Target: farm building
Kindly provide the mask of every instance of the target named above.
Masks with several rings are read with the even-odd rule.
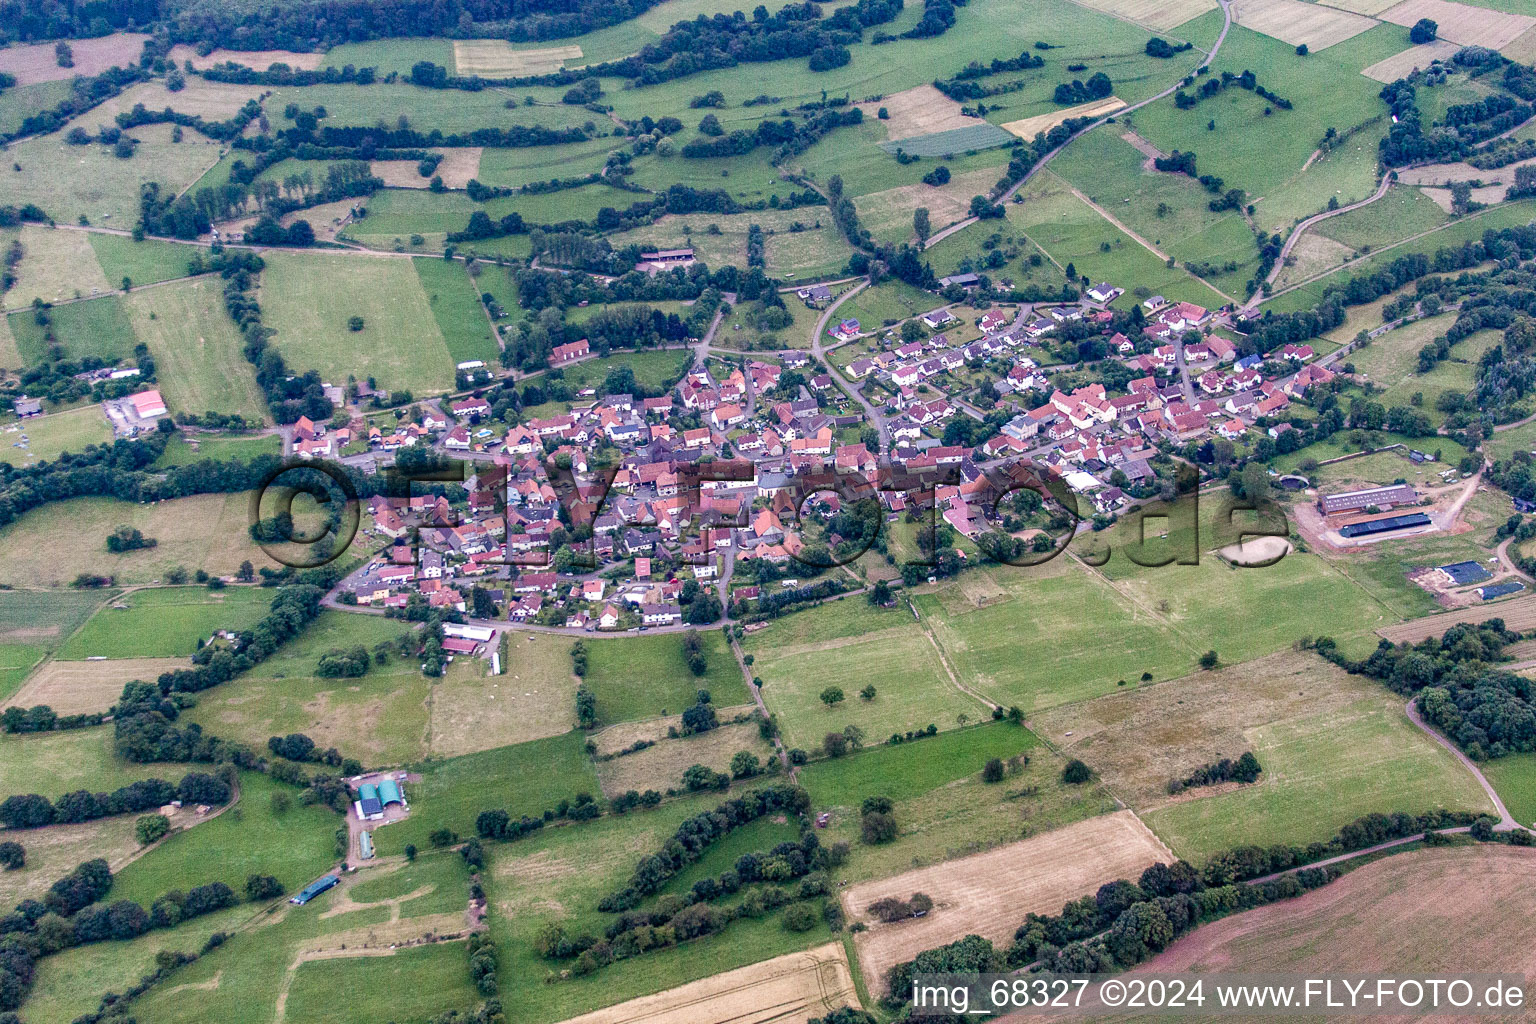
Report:
[[[1486,581],[1491,578],[1491,574],[1479,563],[1475,561],[1470,560],[1439,566],[1439,571],[1445,574],[1452,585],[1459,586]]]
[[[1508,581],[1489,586],[1477,588],[1477,592],[1482,601],[1487,601],[1521,591],[1526,588],[1523,582],[1517,581]]]
[[[365,830],[360,833],[359,842],[360,859],[365,860],[372,859],[375,853],[373,844],[370,833]]]
[[[1338,515],[1363,511],[1373,507],[1384,510],[1406,505],[1415,505],[1419,500],[1416,492],[1410,485],[1400,484],[1391,486],[1380,487],[1320,496],[1318,500],[1318,509],[1325,515]]]
[[[317,896],[333,887],[339,883],[339,876],[332,874],[328,874],[309,884],[299,893],[290,899],[290,903],[303,906]]]
[[[1431,525],[1431,520],[1423,513],[1411,513],[1342,526],[1339,531],[1343,537],[1352,537],[1370,536],[1413,527]]]
[[[137,416],[142,419],[147,419],[167,414],[167,408],[159,391],[151,389],[131,396],[130,400]]]
[[[371,783],[367,783],[358,788],[358,798],[355,802],[355,808],[360,820],[375,820],[383,816],[383,805],[380,799],[378,787]]]
[[[379,783],[378,790],[379,799],[385,808],[392,803],[400,804],[403,808],[408,806],[404,800],[402,788],[394,779],[384,779]]]

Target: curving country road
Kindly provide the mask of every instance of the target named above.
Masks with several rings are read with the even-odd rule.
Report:
[[[1454,756],[1477,780],[1493,804],[1500,818],[1499,824],[1495,826],[1496,830],[1505,831],[1521,827],[1507,809],[1496,791],[1473,761],[1440,732],[1424,720],[1417,706],[1417,697],[1406,704],[1405,711],[1410,720]]]
[[[1390,173],[1384,175],[1375,193],[1365,199],[1311,216],[1300,223],[1286,240],[1279,255],[1264,282],[1265,286],[1272,285],[1284,268],[1286,259],[1305,232],[1317,223],[1361,208],[1376,202],[1386,194],[1392,184]],[[1267,298],[1261,286],[1240,308],[1238,312],[1245,312],[1254,308]]]

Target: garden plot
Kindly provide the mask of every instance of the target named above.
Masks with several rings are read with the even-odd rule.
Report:
[[[111,67],[133,65],[140,55],[147,35],[132,33],[116,33],[102,38],[69,40],[74,66],[67,68],[59,67],[53,42],[11,46],[0,51],[0,71],[15,75],[18,85],[70,79],[76,76],[94,76]]]
[[[1369,66],[1360,73],[1381,83],[1390,83],[1406,76],[1413,71],[1426,68],[1434,61],[1449,59],[1462,48],[1460,44],[1444,39],[1437,39],[1429,43],[1411,46],[1401,52]]]
[[[1174,854],[1129,810],[1107,814],[976,855],[849,887],[842,896],[849,920],[863,922],[870,928],[854,938],[861,968],[871,992],[884,992],[888,969],[925,951],[974,933],[1005,945],[1027,913],[1056,914],[1065,903],[1095,892],[1102,885],[1120,878],[1135,878],[1152,863],[1174,861]],[[886,897],[907,898],[920,891],[934,900],[934,908],[924,918],[881,925],[866,912],[872,902]]]
[[[1439,37],[1463,45],[1475,45],[1498,49],[1510,44],[1536,25],[1536,18],[1441,0],[1406,0],[1380,14],[1380,19],[1409,28],[1421,19],[1428,18],[1437,24]]]
[[[843,1006],[860,1006],[843,945],[835,942],[810,950],[778,957],[572,1018],[564,1024],[766,1024],[817,1017]]]
[[[1087,117],[1096,119],[1114,113],[1127,105],[1117,97],[1112,96],[1104,99],[1032,117],[1005,123],[1001,125],[1004,130],[1026,141],[1032,141],[1037,134],[1046,132],[1070,119]]]
[[[1377,22],[1364,16],[1297,0],[1236,0],[1232,5],[1234,22],[1292,45],[1305,45],[1312,51],[1320,50],[1372,28]]]
[[[581,59],[583,52],[579,45],[566,45],[526,50],[515,50],[507,41],[499,39],[457,40],[453,43],[456,69],[460,76],[511,77],[542,74],[557,71],[568,61]]]
[[[1074,0],[1084,6],[1158,30],[1169,30],[1217,7],[1215,0]]]
[[[464,189],[469,180],[478,176],[482,151],[479,146],[433,150],[443,157],[432,175],[424,177],[419,173],[417,161],[405,160],[372,161],[371,172],[383,180],[387,187],[424,189],[429,187],[433,177],[439,177],[448,189]]]
[[[887,96],[879,101],[861,105],[867,118],[876,118],[879,110],[883,108],[889,116],[884,121],[887,139],[891,141],[974,126],[976,121],[961,114],[959,103],[945,95],[932,85],[922,85]]]

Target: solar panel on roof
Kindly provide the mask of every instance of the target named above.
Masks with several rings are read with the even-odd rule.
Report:
[[[1491,575],[1479,562],[1469,560],[1441,566],[1441,570],[1451,577],[1454,582],[1459,585],[1481,582],[1491,578]]]
[[[1482,600],[1487,601],[1523,590],[1526,586],[1520,581],[1509,581],[1478,589],[1478,593]]]
[[[1425,513],[1412,513],[1410,514],[1348,525],[1340,528],[1340,535],[1348,537],[1368,536],[1418,526],[1429,525],[1431,521]]]

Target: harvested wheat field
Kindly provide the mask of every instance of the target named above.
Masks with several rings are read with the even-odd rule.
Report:
[[[1519,63],[1530,64],[1536,61],[1536,27],[1533,27],[1502,48],[1501,53],[1508,58]]]
[[[1432,615],[1376,630],[1377,634],[1394,643],[1416,643],[1428,637],[1441,635],[1450,626],[1462,623],[1478,623],[1493,618],[1502,618],[1507,629],[1522,632],[1536,628],[1536,594],[1491,606],[1478,606]]]
[[[68,40],[72,51],[73,67],[65,68],[58,66],[54,42],[10,46],[0,50],[0,71],[15,75],[18,85],[69,79],[77,75],[94,76],[111,67],[134,65],[141,54],[144,42],[150,36],[134,33],[115,33],[101,38]]]
[[[1295,261],[1283,267],[1276,283],[1277,288],[1300,282],[1337,267],[1357,254],[1354,249],[1315,231],[1309,231],[1302,235],[1289,254]]]
[[[1017,137],[1032,141],[1037,134],[1045,132],[1070,119],[1087,117],[1096,119],[1113,113],[1126,106],[1125,102],[1117,97],[1112,96],[1101,100],[1066,108],[1050,113],[1005,123],[999,126]]]
[[[816,1018],[843,1006],[860,1007],[843,945],[831,943],[814,949],[785,955],[572,1018],[563,1024],[766,1024]]]
[[[889,967],[908,961],[921,952],[975,933],[1002,944],[1009,940],[1028,912],[1057,913],[1065,903],[1089,894],[1108,881],[1136,877],[1153,862],[1173,862],[1174,854],[1129,810],[1107,814],[979,854],[852,886],[843,892],[844,907],[850,921],[864,921],[870,929],[855,936],[861,970],[871,991],[883,991]],[[925,918],[883,925],[866,913],[870,903],[885,897],[907,898],[920,891],[934,900],[934,907]]]
[[[125,684],[137,680],[154,682],[163,672],[191,667],[191,660],[184,658],[131,658],[100,661],[50,661],[29,676],[20,689],[0,707],[47,705],[61,715],[95,713],[108,711],[119,697]]]
[[[1499,49],[1513,42],[1536,25],[1536,18],[1441,0],[1406,0],[1379,14],[1383,20],[1409,28],[1424,17],[1437,22],[1439,37],[1463,45],[1476,45]]]
[[[892,141],[973,126],[977,123],[975,119],[966,117],[960,113],[960,104],[947,96],[929,83],[886,96],[880,101],[861,105],[867,118],[876,119],[880,107],[886,110],[888,117],[884,122],[887,140]]]
[[[195,76],[189,76],[184,88],[172,93],[161,80],[140,83],[111,98],[79,117],[78,122],[89,128],[100,125],[110,125],[119,114],[129,112],[141,102],[148,110],[157,111],[170,107],[179,113],[219,121],[234,117],[250,100],[259,99],[265,90],[262,86],[207,81]],[[135,136],[142,136],[144,129],[135,129]],[[201,134],[193,134],[190,139],[202,140]]]
[[[1430,43],[1412,46],[1394,55],[1363,69],[1362,74],[1378,82],[1390,83],[1406,76],[1413,71],[1425,69],[1436,60],[1448,60],[1462,48],[1460,44],[1444,39],[1437,39]]]
[[[280,50],[262,50],[248,51],[217,48],[205,56],[198,54],[193,46],[180,44],[171,49],[167,58],[179,66],[190,60],[195,68],[201,70],[215,65],[231,62],[260,71],[266,71],[272,64],[282,63],[296,70],[318,70],[325,58],[324,53],[309,53]]]
[[[494,78],[542,74],[557,71],[568,61],[581,59],[583,52],[579,45],[566,45],[535,49],[514,50],[507,41],[499,39],[455,40],[454,47],[456,69],[460,76],[476,75]]]
[[[940,230],[969,216],[971,197],[989,191],[999,178],[998,168],[981,168],[956,174],[946,185],[935,187],[924,184],[905,185],[860,196],[854,200],[861,222],[880,238],[895,241],[911,238],[913,215],[918,207],[928,207],[933,230]]]
[[[1167,31],[1219,6],[1214,0],[1073,0],[1083,6],[1100,11],[1155,29]]]
[[[1386,973],[1398,977],[1435,977],[1466,970],[1530,975],[1536,968],[1536,893],[1527,882],[1536,868],[1536,851],[1502,846],[1478,846],[1420,850],[1396,855],[1359,868],[1335,882],[1297,898],[1232,916],[1198,929],[1131,973],[1163,975],[1191,972],[1282,972],[1302,977],[1332,973],[1341,969],[1360,974]],[[1530,1020],[1528,1010],[1511,1013],[1454,1017],[1484,1021]],[[1448,1015],[1393,1016],[1392,1021],[1448,1020]],[[1228,1017],[1181,1013],[1179,1021],[1232,1020]],[[1094,1021],[1143,1020],[1147,1017],[1094,1015]]]
[[[1374,27],[1377,22],[1364,16],[1297,0],[1233,0],[1232,9],[1234,23],[1293,45],[1306,44],[1311,51],[1321,50]]]
[[[1324,5],[1346,11],[1371,17],[1378,17],[1383,12],[1402,0],[1328,0]]]
[[[478,176],[482,150],[478,146],[433,150],[443,156],[432,175],[424,177],[419,173],[417,161],[407,160],[373,161],[371,165],[372,173],[383,180],[387,187],[428,189],[433,177],[441,177],[444,185],[451,189],[464,189],[470,179]]]

